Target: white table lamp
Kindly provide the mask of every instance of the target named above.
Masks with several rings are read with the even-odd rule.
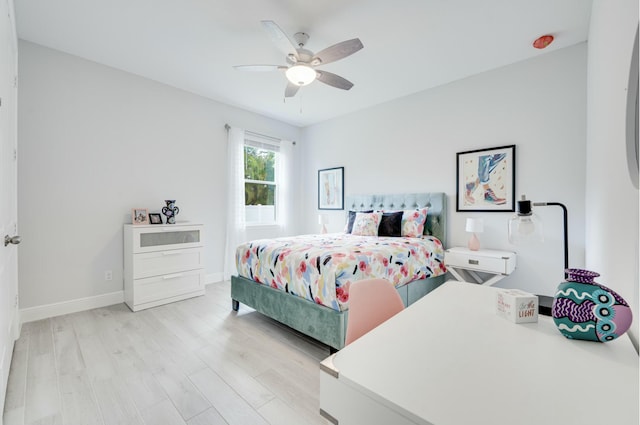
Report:
[[[480,242],[476,234],[477,233],[482,233],[484,228],[483,219],[481,218],[466,218],[466,232],[473,233],[468,242],[468,248],[473,251],[479,250],[480,246]]]
[[[329,221],[329,217],[328,214],[319,214],[318,217],[318,222],[321,226],[321,234],[325,234],[327,233],[327,229],[326,225],[327,225]]]

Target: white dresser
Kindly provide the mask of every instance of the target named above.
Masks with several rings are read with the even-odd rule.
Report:
[[[135,225],[125,224],[124,229],[124,300],[131,310],[136,311],[204,294],[203,224],[186,224],[160,225]]]

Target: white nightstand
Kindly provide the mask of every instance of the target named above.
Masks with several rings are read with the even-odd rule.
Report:
[[[466,281],[456,269],[461,269],[466,271],[480,284],[491,286],[506,276],[512,273],[516,265],[516,254],[513,252],[482,249],[477,251],[473,251],[467,248],[459,247],[455,247],[445,250],[445,265],[450,273],[459,281],[464,282]],[[489,279],[485,281],[475,272],[487,273],[494,275]]]

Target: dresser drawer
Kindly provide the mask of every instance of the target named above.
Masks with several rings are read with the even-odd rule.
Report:
[[[200,225],[174,225],[158,226],[151,225],[149,226],[133,226],[131,243],[133,253],[138,253],[160,251],[165,250],[190,248],[203,246],[202,239],[202,231],[203,227]]]
[[[177,296],[188,293],[204,289],[204,270],[196,270],[191,271],[134,280],[133,285],[134,296],[136,305],[148,303]]]
[[[202,248],[192,248],[190,249],[180,249],[155,252],[134,254],[133,259],[133,278],[137,279],[197,269],[204,268],[203,253]]]
[[[470,270],[507,275],[514,271],[515,265],[515,256],[513,253],[487,250],[481,251],[472,251],[464,249],[453,248],[445,251],[445,266],[450,267],[458,267],[466,270]]]

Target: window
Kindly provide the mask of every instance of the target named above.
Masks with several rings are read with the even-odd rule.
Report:
[[[244,158],[245,215],[247,225],[266,224],[273,224],[277,222],[278,159],[279,145],[256,140],[247,136],[245,139]]]

